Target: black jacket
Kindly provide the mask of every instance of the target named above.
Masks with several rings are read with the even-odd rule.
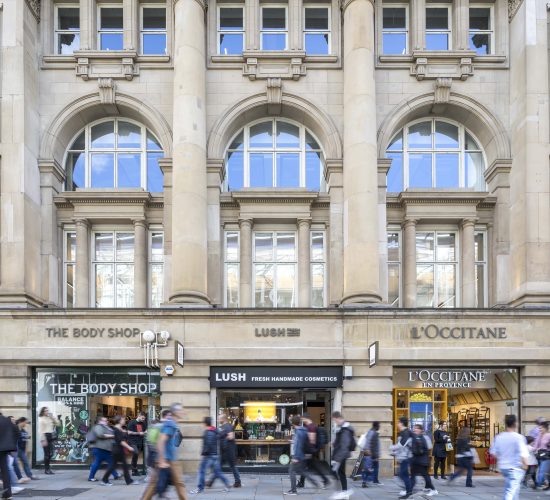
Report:
[[[208,427],[204,432],[203,436],[202,451],[202,456],[209,456],[218,455],[218,447],[219,437],[217,429],[213,427]]]
[[[0,452],[10,452],[17,451],[17,443],[19,435],[18,429],[16,425],[12,423],[11,419],[8,418],[0,414]]]
[[[440,458],[444,458],[447,456],[446,443],[450,442],[450,438],[449,434],[445,431],[439,429],[434,432],[434,444],[432,454],[435,457]]]
[[[373,428],[367,432],[367,449],[370,453],[371,458],[375,460],[380,457],[380,440],[378,431]]]
[[[336,462],[340,463],[350,457],[351,453],[350,448],[352,441],[354,438],[354,429],[348,422],[344,422],[342,426],[336,430],[335,437],[333,444],[332,460]]]
[[[412,453],[411,464],[415,465],[424,466],[428,466],[430,462],[429,450],[425,436],[423,434],[419,435],[413,434],[411,447],[412,449]]]
[[[135,418],[129,422],[127,427],[128,431],[134,432],[138,432],[138,425],[141,425],[142,432],[147,432],[147,423],[145,420],[142,422],[138,422]],[[145,436],[134,435],[132,434],[128,434],[128,443],[131,444],[137,444],[135,445],[143,444]]]
[[[457,459],[459,455],[464,455],[465,453],[467,457],[471,458],[470,451],[471,446],[470,443],[469,439],[457,439],[456,446],[456,451]]]

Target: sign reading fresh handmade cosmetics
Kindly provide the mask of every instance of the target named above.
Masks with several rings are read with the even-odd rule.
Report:
[[[413,339],[421,339],[425,338],[430,339],[460,340],[464,339],[481,340],[498,340],[507,339],[507,332],[505,327],[493,327],[479,326],[458,327],[441,326],[434,324],[430,324],[425,326],[415,326],[410,329],[410,337]]]

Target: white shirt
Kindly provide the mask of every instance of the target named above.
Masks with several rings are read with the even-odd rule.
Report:
[[[525,437],[516,432],[511,432],[505,431],[496,436],[494,444],[491,450],[492,454],[496,455],[498,462],[498,466],[500,470],[515,469],[523,468],[523,463],[522,458],[527,459],[529,455]]]

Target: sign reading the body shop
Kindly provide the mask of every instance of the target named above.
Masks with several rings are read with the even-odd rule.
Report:
[[[342,367],[271,367],[210,367],[210,387],[220,387],[229,388],[233,387],[252,388],[260,387],[265,388],[330,388],[342,386]]]

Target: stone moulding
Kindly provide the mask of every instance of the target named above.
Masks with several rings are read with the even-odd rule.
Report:
[[[508,0],[508,17],[510,23],[519,9],[520,7],[523,2],[523,0]]]
[[[37,21],[38,22],[40,22],[40,13],[41,1],[39,0],[25,0],[26,4]]]
[[[410,67],[410,74],[420,81],[426,79],[450,78],[464,80],[473,75],[473,59],[476,55],[475,51],[463,50],[465,51],[414,51],[412,55],[412,63]]]
[[[247,76],[252,81],[259,79],[269,79],[273,78],[299,80],[300,77],[305,76],[306,70],[305,59],[306,55],[305,51],[245,51],[243,54],[244,61],[243,68],[243,76]]]
[[[139,74],[139,69],[136,61],[138,57],[136,51],[75,51],[76,61],[76,75],[81,77],[85,81],[92,79],[106,78],[117,79],[125,79],[129,81]]]

